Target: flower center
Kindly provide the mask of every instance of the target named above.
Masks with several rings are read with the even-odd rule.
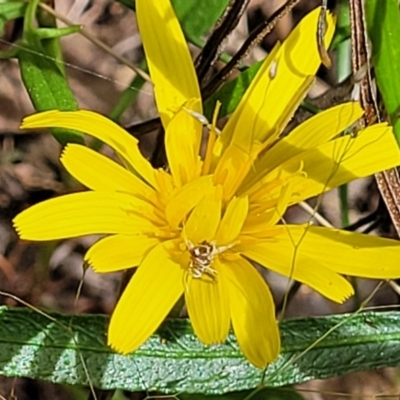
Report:
[[[197,279],[201,278],[205,275],[215,281],[218,274],[218,271],[211,267],[215,256],[219,251],[216,246],[214,242],[209,243],[205,241],[195,247],[189,240],[187,246],[190,256],[190,261],[188,270],[192,277]]]

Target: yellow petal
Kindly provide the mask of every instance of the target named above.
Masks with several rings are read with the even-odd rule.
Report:
[[[303,245],[304,239],[308,237],[306,233],[303,237],[297,234],[297,228],[303,232],[305,227],[299,226],[286,225],[275,228],[273,238],[264,240],[256,245],[241,249],[243,255],[265,267],[289,278],[296,280],[305,284],[312,288],[331,300],[341,303],[353,294],[354,290],[348,281],[329,267],[334,266],[335,262],[333,258],[341,257],[341,253],[332,253],[331,258],[325,257],[315,257],[309,252],[309,248]]]
[[[143,232],[157,232],[157,228],[148,217],[152,215],[149,205],[138,200],[132,196],[116,193],[90,192],[83,192],[63,196],[42,202],[25,210],[14,218],[13,223],[21,239],[36,240],[54,240],[92,234],[139,234]]]
[[[242,230],[242,234],[256,236],[264,236],[266,231],[278,223],[282,219],[290,201],[292,192],[290,184],[282,186],[279,198],[277,200],[276,206],[272,208],[263,208],[263,203],[251,210],[246,219]]]
[[[312,81],[312,79],[321,63],[317,45],[316,36],[320,7],[305,16],[288,37],[266,60],[243,97],[234,115],[232,120],[224,130],[229,131],[233,132],[232,142],[236,142],[235,136],[241,137],[245,134],[252,135],[253,139],[262,142],[272,142],[282,130],[306,94]],[[327,15],[328,26],[325,41],[326,47],[328,47],[334,32],[334,24],[332,15]]]
[[[372,175],[377,172],[395,167],[400,165],[400,151],[391,127],[384,123],[371,126],[359,132],[355,138],[348,136],[333,141],[301,154],[289,161],[295,165],[301,161],[304,165],[303,170],[308,175],[303,185],[299,179],[297,186],[293,184],[293,191],[299,194],[296,198],[296,203],[329,190],[356,179]]]
[[[172,177],[170,173],[162,169],[158,169],[156,177],[157,178],[158,198],[159,202],[165,205],[169,200],[172,195],[176,190],[173,184]]]
[[[147,160],[142,155],[138,147],[138,141],[114,122],[99,114],[91,111],[84,110],[65,112],[55,110],[51,110],[29,116],[22,120],[21,129],[31,129],[56,127],[81,131],[100,140],[114,149],[123,160],[146,181],[151,185],[156,188],[156,184],[155,171]]]
[[[175,242],[169,241],[156,246],[145,258],[137,270],[120,298],[111,318],[108,334],[108,344],[117,351],[124,354],[134,351],[150,337],[164,320],[183,292],[183,268],[172,258],[171,253],[177,250]]]
[[[154,86],[157,106],[165,129],[173,115],[190,98],[200,99],[201,97],[196,75],[191,56],[178,20],[169,0],[150,1],[146,0],[136,0],[136,7],[137,19],[146,55],[148,65]],[[194,112],[202,113],[201,103],[197,102]]]
[[[273,361],[278,357],[280,349],[280,337],[275,315],[275,309],[273,299],[270,291],[267,285],[255,268],[246,260],[240,258],[232,261],[221,261],[222,267],[229,287],[231,316],[233,328],[240,347],[246,358],[254,365],[259,368],[265,368],[267,364]]]
[[[291,204],[294,204],[356,179],[368,176],[380,171],[400,165],[400,152],[391,127],[384,123],[380,123],[369,127],[359,132],[356,137],[348,135],[303,152],[283,164],[255,184],[250,190],[250,198],[251,202],[254,196],[258,197],[258,192],[254,194],[254,189],[262,190],[263,186],[267,185],[271,179],[270,176],[289,174],[301,165],[306,175],[302,178],[293,180],[291,186],[293,194]],[[269,192],[269,197],[276,197],[279,193],[279,186]]]
[[[218,246],[228,245],[234,242],[238,236],[241,231],[246,218],[248,213],[249,206],[247,197],[239,198],[234,197],[228,204],[215,238]]]
[[[193,210],[189,217],[185,227],[185,231],[186,239],[195,245],[203,242],[204,241],[210,242],[213,240],[219,225],[221,216],[222,196],[222,188],[219,185],[202,198]]]
[[[331,229],[317,226],[303,226],[290,225],[286,226],[287,232],[279,234],[278,241],[273,246],[285,248],[286,249],[293,248],[292,241],[299,243],[297,253],[307,255],[318,263],[320,262],[327,266],[332,270],[338,273],[366,278],[383,279],[394,279],[400,277],[400,269],[399,265],[400,255],[400,241],[389,239],[335,229]],[[319,265],[314,265],[312,269],[317,269]]]
[[[357,121],[363,115],[363,111],[358,102],[350,102],[330,108],[315,115],[299,125],[292,131],[264,154],[260,159],[256,161],[254,167],[255,174],[254,180],[257,181],[257,172],[264,174],[272,170],[284,162],[306,150],[314,148],[330,140]]]
[[[222,185],[223,189],[223,196],[225,201],[229,200],[235,193],[243,181],[252,166],[255,157],[251,154],[247,153],[235,145],[230,145],[222,155],[218,163],[214,173],[214,183]]]
[[[148,251],[154,247],[160,242],[158,239],[142,235],[114,235],[101,239],[93,245],[85,255],[84,259],[97,273],[113,272],[138,266]]]
[[[171,227],[174,229],[178,228],[179,224],[185,219],[188,214],[202,198],[214,188],[211,175],[207,176],[203,176],[185,185],[176,191],[167,203],[165,211],[166,217]]]
[[[185,109],[181,109],[173,118],[170,122],[166,130],[165,142],[169,168],[170,168],[174,182],[176,187],[180,187],[189,182],[199,177],[201,172],[201,160],[199,155],[202,132],[202,125],[200,121],[188,113]]]
[[[235,110],[222,130],[221,135],[217,142],[216,147],[221,149],[216,151],[218,155],[222,152],[222,148],[226,148],[232,141],[234,135],[236,143],[243,141],[246,144],[246,138],[250,138],[251,142],[255,140],[255,134],[256,110],[262,108],[262,101],[266,99],[260,96],[261,91],[257,91],[260,88],[264,89],[265,94],[267,90],[270,82],[268,77],[272,62],[280,51],[281,43],[278,42],[266,58],[258,71],[252,81]],[[238,128],[243,126],[245,120],[247,120],[247,125],[245,130]],[[257,99],[258,101],[256,108],[254,108],[254,103]],[[265,132],[269,127],[265,126],[264,128]],[[239,147],[246,147],[245,145]],[[258,118],[261,119],[260,115]]]
[[[222,279],[220,270],[216,264],[212,267],[219,273],[214,280],[207,280],[199,278],[189,277],[185,291],[185,301],[190,319],[195,333],[200,340],[205,344],[210,345],[225,342],[230,326],[229,294],[227,285]]]
[[[259,207],[261,207],[265,210],[275,207],[277,204],[281,195],[281,189],[286,186],[294,187],[304,182],[306,175],[303,171],[303,163],[299,160],[299,164],[289,163],[285,163],[285,170],[281,167],[274,169],[273,171],[261,178],[252,185],[245,180],[242,186],[238,189],[238,194],[242,196],[247,194],[251,199],[250,204],[254,205],[255,204]]]
[[[112,160],[105,156],[84,146],[73,144],[68,144],[63,151],[61,158],[62,163],[70,174],[89,189],[100,191],[112,191],[129,193],[140,197],[145,200],[150,200],[153,204],[157,204],[157,197],[156,193],[150,186],[133,174]]]

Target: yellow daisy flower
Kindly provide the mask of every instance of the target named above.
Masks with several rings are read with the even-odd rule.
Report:
[[[14,223],[21,238],[31,240],[51,240],[91,234],[107,234],[90,248],[84,259],[98,272],[110,272],[138,266],[137,270],[120,298],[111,318],[108,335],[108,344],[121,353],[133,352],[154,332],[180,297],[184,296],[194,331],[202,342],[209,345],[223,342],[232,326],[243,353],[253,365],[262,368],[279,356],[280,340],[272,296],[267,285],[250,261],[304,283],[333,301],[342,302],[353,294],[353,288],[341,274],[384,279],[400,277],[400,247],[397,241],[309,225],[279,224],[287,207],[357,178],[400,165],[400,154],[390,127],[382,123],[362,130],[355,135],[339,136],[342,131],[356,122],[363,113],[358,103],[348,103],[334,107],[309,119],[279,141],[279,136],[312,82],[320,61],[315,38],[319,9],[306,16],[283,44],[277,44],[266,60],[234,113],[220,135],[211,126],[203,159],[199,156],[202,141],[201,98],[194,68],[181,30],[169,0],[136,0],[137,17],[154,86],[157,105],[166,133],[165,144],[170,172],[153,168],[140,153],[137,140],[108,119],[90,111],[63,112],[50,111],[26,117],[21,126],[28,129],[55,127],[78,130],[100,139],[115,150],[126,168],[82,145],[68,144],[60,160],[70,173],[90,190],[63,196],[33,206],[16,217]],[[326,46],[333,36],[333,20],[329,15]]]

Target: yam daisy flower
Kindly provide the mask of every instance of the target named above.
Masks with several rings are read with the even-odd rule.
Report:
[[[78,130],[99,139],[114,149],[124,167],[88,148],[77,144],[68,144],[62,154],[61,161],[70,174],[87,187],[88,191],[65,195],[33,206],[16,217],[14,223],[21,238],[31,240],[52,240],[92,234],[107,235],[91,247],[84,259],[99,274],[139,266],[120,298],[111,318],[108,335],[108,344],[121,353],[133,352],[154,332],[183,294],[196,336],[207,345],[223,342],[232,326],[243,353],[253,365],[262,368],[279,356],[280,340],[272,296],[267,285],[250,261],[306,284],[333,301],[342,302],[353,294],[353,288],[343,275],[388,279],[400,276],[400,247],[397,241],[310,225],[291,225],[280,222],[287,207],[357,178],[400,165],[400,154],[391,129],[385,124],[378,124],[360,131],[355,135],[338,135],[360,118],[363,112],[357,103],[348,103],[331,108],[307,120],[281,140],[280,134],[310,86],[320,62],[316,40],[319,9],[306,16],[283,44],[278,44],[266,59],[239,105],[220,135],[211,126],[204,157],[199,156],[202,139],[202,124],[197,116],[202,114],[202,104],[195,72],[183,35],[169,0],[136,0],[137,17],[154,87],[157,106],[166,132],[165,143],[170,172],[152,167],[139,151],[137,140],[108,119],[90,111],[63,112],[49,111],[26,117],[21,126],[26,129],[56,127]],[[327,47],[333,35],[333,20],[329,15],[326,43]]]

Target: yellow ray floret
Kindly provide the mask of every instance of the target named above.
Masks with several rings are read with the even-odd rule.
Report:
[[[143,0],[136,0],[136,6],[138,23],[154,88],[158,110],[165,129],[175,112],[190,99],[201,99],[200,92],[194,67],[184,36],[171,4],[169,0],[159,0],[155,1]],[[202,114],[202,104],[198,101],[193,110]]]

